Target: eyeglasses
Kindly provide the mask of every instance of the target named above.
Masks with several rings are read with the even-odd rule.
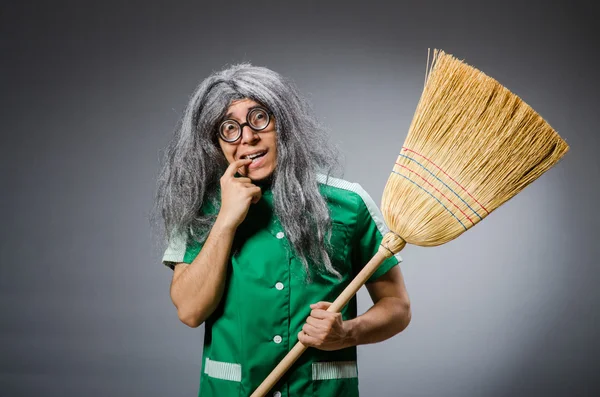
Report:
[[[255,131],[260,131],[265,129],[269,125],[272,112],[262,107],[254,107],[246,114],[246,122],[242,124],[232,119],[227,119],[220,124],[218,129],[221,139],[229,143],[232,143],[236,141],[241,137],[243,128],[244,126],[248,126]]]

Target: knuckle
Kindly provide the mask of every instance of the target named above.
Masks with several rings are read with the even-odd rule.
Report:
[[[298,335],[298,340],[305,345],[309,345],[309,342],[303,333],[304,332],[299,332]]]

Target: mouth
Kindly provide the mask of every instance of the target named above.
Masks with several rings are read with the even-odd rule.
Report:
[[[252,153],[246,154],[240,157],[240,159],[250,159],[254,162],[253,163],[257,161],[261,158],[266,155],[267,151],[268,150],[260,150],[262,151],[257,151]]]

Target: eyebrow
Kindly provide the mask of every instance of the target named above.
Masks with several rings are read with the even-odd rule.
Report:
[[[248,113],[257,108],[264,108],[263,106],[257,105],[255,106],[253,106],[247,109],[246,115],[246,117]],[[223,121],[228,120],[226,119],[231,119],[233,116],[234,115],[230,112],[224,116]]]

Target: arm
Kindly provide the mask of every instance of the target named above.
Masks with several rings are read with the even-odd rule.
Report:
[[[399,266],[395,266],[386,273],[373,282],[366,285],[374,304],[367,312],[351,320],[343,321],[340,313],[332,313],[325,310],[332,304],[328,302],[321,302],[311,305],[312,310],[303,329],[298,335],[300,342],[307,346],[311,346],[324,350],[336,350],[356,345],[374,343],[388,339],[405,329],[409,324],[411,317],[410,302]]]
[[[348,331],[348,338],[351,345],[375,343],[385,340],[404,330],[410,322],[411,318],[410,302],[401,271],[399,266],[395,266],[382,276],[373,282],[365,284],[374,303],[368,311],[354,319],[348,320],[345,325]]]
[[[178,312],[179,319],[185,324],[191,327],[197,327],[205,321],[214,311],[218,305],[223,295],[229,256],[234,236],[238,226],[244,219],[251,203],[255,203],[262,197],[260,188],[252,184],[250,178],[234,178],[235,172],[241,166],[249,164],[252,160],[238,160],[230,165],[221,179],[221,209],[202,249],[191,264],[179,263],[175,266],[170,289],[171,298]]]
[[[227,266],[235,229],[225,224],[218,217],[201,251],[191,264],[179,263],[175,266],[170,289],[170,296],[177,310],[179,319],[185,324],[191,327],[198,327],[216,308],[220,301],[223,294]]]

